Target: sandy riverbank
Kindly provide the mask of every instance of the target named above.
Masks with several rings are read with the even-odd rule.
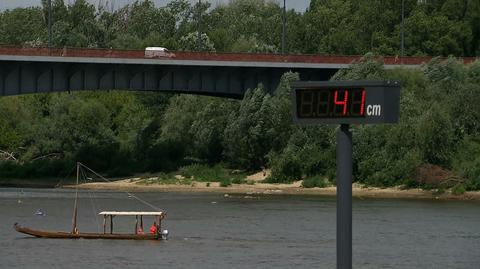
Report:
[[[246,184],[233,184],[227,187],[220,187],[219,182],[204,183],[206,182],[194,182],[188,185],[172,184],[153,184],[147,185],[141,184],[136,180],[129,179],[125,180],[121,180],[105,183],[88,183],[79,185],[80,189],[108,190],[140,192],[195,192],[233,194],[252,195],[312,195],[335,196],[336,192],[336,187],[317,188],[303,188],[300,181],[290,184],[278,184],[256,183],[252,185]],[[418,199],[464,200],[480,200],[480,192],[467,192],[461,195],[454,195],[449,191],[439,194],[434,191],[418,189],[410,189],[404,190],[400,188],[382,188],[364,187],[356,183],[353,184],[352,193],[353,197],[362,198],[395,198]],[[64,186],[68,188],[73,186]]]

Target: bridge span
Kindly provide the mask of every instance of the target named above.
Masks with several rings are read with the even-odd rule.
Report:
[[[121,90],[154,91],[186,93],[235,98],[242,98],[247,89],[256,88],[260,83],[269,92],[275,91],[282,75],[287,71],[298,72],[301,80],[328,80],[338,69],[347,68],[354,62],[360,60],[360,56],[283,55],[273,54],[242,54],[191,52],[174,52],[173,57],[146,58],[144,51],[134,50],[90,49],[76,49],[20,48],[0,47],[0,96],[65,91],[98,90]],[[432,59],[427,57],[383,57],[386,69],[401,65],[409,67],[417,66]],[[466,63],[475,59],[464,59]]]

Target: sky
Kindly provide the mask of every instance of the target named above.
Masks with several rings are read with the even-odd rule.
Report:
[[[0,10],[8,9],[12,9],[18,7],[39,6],[42,0],[0,0]],[[311,0],[286,0],[287,9],[294,9],[298,11],[305,11],[309,4]],[[136,0],[108,0],[114,2],[115,9],[130,3],[132,3]],[[153,0],[157,6],[163,6],[167,4],[170,0]],[[230,0],[207,0],[214,5],[221,3],[228,3]],[[99,0],[87,0],[88,2],[97,4]],[[283,0],[272,0],[283,4]],[[74,2],[74,0],[64,0],[66,3],[70,2]],[[196,0],[190,0],[190,2],[196,2]],[[107,0],[101,0],[104,2]],[[207,1],[203,0],[201,1]]]

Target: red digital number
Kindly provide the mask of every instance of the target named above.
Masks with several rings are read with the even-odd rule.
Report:
[[[337,105],[343,105],[342,115],[345,116],[347,113],[348,93],[348,91],[343,91],[344,95],[343,101],[339,101],[338,98],[338,90],[336,90],[334,94],[334,104]],[[336,108],[338,107],[335,107],[334,111],[335,115],[337,110]]]
[[[364,116],[365,96],[365,89],[354,89],[352,93],[351,104],[350,112],[351,116]]]
[[[365,98],[365,89],[362,89],[362,97],[361,102],[360,115],[363,116],[364,114]]]

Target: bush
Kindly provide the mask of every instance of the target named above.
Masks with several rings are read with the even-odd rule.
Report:
[[[186,166],[180,168],[179,173],[183,176],[187,178],[192,178],[197,181],[203,181],[203,182],[207,181],[220,182],[224,180],[239,182],[234,184],[241,184],[244,180],[245,175],[241,173],[232,174],[230,171],[219,164],[212,166],[201,164],[193,164]]]
[[[318,175],[310,177],[304,179],[302,183],[302,187],[307,188],[311,188],[315,187],[324,188],[328,186],[327,180],[322,176]]]
[[[480,190],[480,138],[465,138],[460,144],[459,148],[455,156],[453,166],[455,172],[465,179],[465,187],[467,191],[471,191]]]
[[[264,181],[271,183],[279,183],[292,182],[301,178],[302,172],[302,168],[301,161],[294,153],[290,152],[286,152],[275,158],[273,160],[271,163],[271,175]]]
[[[467,191],[479,191],[480,189],[480,158],[477,158],[476,162],[472,163],[472,165],[466,168],[464,172],[464,174],[467,178],[465,183],[465,187]]]
[[[220,187],[226,187],[231,186],[232,182],[230,179],[225,178],[221,180],[220,183]]]
[[[411,128],[406,124],[399,124],[393,127],[379,126],[371,126],[355,129],[354,140],[354,178],[367,185],[378,186],[392,186],[410,183],[415,173],[415,169],[421,164],[421,157],[415,145],[415,135],[411,133]]]
[[[452,194],[455,195],[461,195],[465,193],[466,191],[465,187],[461,184],[458,184],[452,188]]]
[[[426,113],[419,120],[416,131],[418,143],[420,149],[423,156],[423,160],[428,163],[448,167],[451,163],[452,152],[455,152],[455,144],[453,139],[454,131],[451,121],[450,115],[448,113],[441,105],[434,103]]]
[[[37,178],[62,178],[67,177],[69,172],[73,171],[74,163],[67,160],[54,160],[42,159],[40,160],[32,161],[21,164],[11,161],[0,161],[0,178],[14,178],[18,179]],[[70,177],[75,177],[71,172]]]
[[[234,178],[230,181],[234,184],[243,184],[247,182],[244,178]]]
[[[194,164],[190,165],[184,166],[179,169],[180,176],[181,175],[187,178],[192,178],[198,181],[220,181],[220,180],[223,176],[223,171],[221,171],[222,168],[218,165],[212,167],[207,165],[199,164]]]

